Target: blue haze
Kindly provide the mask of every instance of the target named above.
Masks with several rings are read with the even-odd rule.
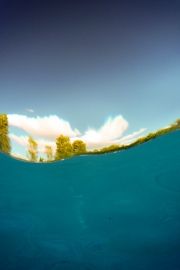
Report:
[[[19,161],[0,152],[0,264],[3,270],[60,269],[75,270],[88,269],[107,270],[150,269],[176,270],[180,269],[179,253],[180,249],[180,137],[180,130],[152,140],[145,144],[121,152],[109,154],[92,156],[81,156],[52,163],[29,163],[25,161]]]

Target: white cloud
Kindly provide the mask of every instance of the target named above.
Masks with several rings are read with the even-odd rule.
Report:
[[[47,145],[52,147],[53,152],[55,152],[56,148],[56,143],[54,140],[53,142],[41,139],[40,140],[36,140],[36,141],[38,144],[38,152],[41,153],[45,153],[45,146]],[[9,134],[9,138],[13,140],[17,143],[27,148],[26,149],[28,148],[28,136],[17,136],[13,134]]]
[[[31,109],[27,110],[32,113],[35,111]]]
[[[75,140],[80,139],[86,143],[87,149],[99,149],[103,147],[108,146],[112,144],[127,144],[137,138],[137,136],[144,132],[147,129],[143,128],[138,131],[124,137],[121,136],[128,128],[128,122],[120,115],[113,118],[109,117],[102,127],[98,130],[89,127],[83,136],[76,128],[73,132],[70,126],[69,122],[59,118],[58,116],[52,116],[40,118],[40,117],[35,118],[31,118],[23,115],[14,115],[8,115],[9,126],[10,125],[21,128],[31,135],[38,143],[38,149],[39,153],[45,153],[45,146],[48,145],[52,147],[54,154],[56,149],[56,138],[61,134],[70,137],[71,143]],[[23,146],[28,147],[28,136],[18,136],[11,134],[8,136],[19,144]]]
[[[22,129],[32,136],[38,138],[43,138],[47,140],[53,140],[59,136],[60,134],[64,134],[64,135],[69,137],[76,136],[80,135],[81,133],[76,129],[73,131],[69,123],[55,115],[51,115],[48,117],[43,117],[31,118],[24,115],[12,114],[8,114],[8,119],[9,125],[17,127]]]
[[[28,137],[26,136],[17,136],[13,134],[9,134],[9,138],[12,140],[13,140],[19,144],[23,146],[27,146],[28,144]]]
[[[128,126],[129,126],[127,121],[120,115],[118,116],[116,116],[113,120],[110,116],[108,119],[105,123],[100,129],[96,131],[95,129],[89,128],[88,129],[85,133],[80,139],[84,141],[85,142],[88,149],[98,148],[102,148],[103,147],[114,143],[118,143],[114,141],[114,140],[122,136],[123,132],[127,130]],[[73,141],[80,138],[75,137],[77,138],[72,138],[71,141]]]
[[[137,132],[133,132],[132,134],[126,136],[119,140],[115,140],[114,143],[121,144],[125,144],[129,143],[135,139],[135,136],[137,140],[137,136],[141,134],[142,133],[148,129],[144,128],[143,128],[141,129]]]

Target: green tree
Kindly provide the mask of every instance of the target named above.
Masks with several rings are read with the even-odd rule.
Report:
[[[45,152],[47,156],[47,161],[52,161],[53,154],[52,149],[52,147],[47,145],[45,147]]]
[[[178,118],[175,122],[176,126],[179,127],[180,127],[180,118]]]
[[[117,144],[113,144],[108,147],[105,147],[101,149],[100,148],[100,152],[103,152],[114,151],[118,150],[120,147],[121,146]]]
[[[77,140],[72,143],[73,151],[74,155],[77,155],[86,153],[86,144],[81,140]]]
[[[43,162],[44,160],[44,158],[40,157],[39,160],[39,162]]]
[[[27,156],[30,161],[37,161],[38,157],[38,149],[37,151],[38,147],[37,142],[35,140],[34,141],[32,137],[29,137],[28,141],[29,145],[29,148],[27,152]]]
[[[73,156],[73,148],[72,146],[69,138],[61,134],[57,139],[56,137],[56,150],[55,157],[54,155],[55,160],[59,160]]]
[[[11,150],[11,146],[10,139],[8,136],[8,128],[9,130],[8,122],[8,118],[6,114],[0,114],[0,151],[1,151],[5,153],[10,154]]]

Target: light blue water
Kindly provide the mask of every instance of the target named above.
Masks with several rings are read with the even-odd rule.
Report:
[[[122,152],[105,155],[89,156],[81,156],[53,163],[29,163],[16,160],[0,152],[0,269],[34,270],[49,269],[65,269],[72,270],[76,269],[103,270],[118,269],[127,270],[131,269],[144,270],[154,269],[173,270],[180,269],[180,130],[158,138],[145,144]]]

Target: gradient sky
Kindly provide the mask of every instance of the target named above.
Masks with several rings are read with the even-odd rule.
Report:
[[[97,148],[117,142],[129,142],[125,140],[119,140],[128,135],[133,139],[167,126],[180,117],[180,1],[170,0],[154,1],[150,0],[100,1],[59,1],[31,0],[27,1],[19,0],[0,0],[0,113],[7,113],[9,120],[9,130],[12,146],[12,153],[25,157],[25,150],[27,143],[27,138],[30,134],[41,146],[41,153],[45,144],[55,146],[55,138],[62,133],[70,137],[72,142],[75,138],[83,138],[89,148]]]

